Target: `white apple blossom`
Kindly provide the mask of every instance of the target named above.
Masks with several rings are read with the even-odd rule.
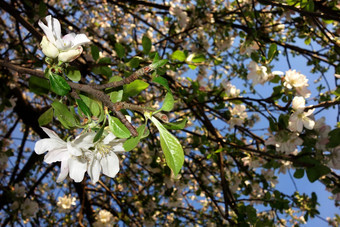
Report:
[[[315,147],[320,150],[326,150],[326,145],[327,145],[329,141],[329,137],[328,134],[331,130],[331,128],[329,125],[325,124],[325,117],[323,117],[319,119],[315,122],[314,130],[317,132],[317,141]]]
[[[296,153],[297,151],[297,146],[301,146],[303,144],[303,140],[300,138],[298,133],[294,132],[291,133],[286,131],[280,131],[275,134],[270,134],[268,139],[265,141],[265,145],[273,145],[276,147],[276,151],[285,153],[286,154]]]
[[[340,146],[339,146],[332,149],[331,150],[330,158],[327,164],[327,166],[333,169],[339,169],[340,171]]]
[[[103,172],[107,176],[112,178],[116,176],[119,171],[119,160],[115,152],[124,152],[123,143],[121,143],[125,140],[118,139],[110,132],[104,139],[99,141],[94,144],[94,150],[87,150],[85,153],[86,158],[88,161],[87,171],[92,181],[92,183],[96,183],[99,179],[100,173]]]
[[[35,216],[39,209],[39,207],[38,203],[27,198],[26,198],[24,202],[21,206],[22,211],[22,215],[27,218],[27,217],[31,217]]]
[[[308,117],[314,112],[314,109],[311,109],[306,112],[305,112],[302,110],[298,110],[292,113],[292,114],[289,119],[289,122],[288,127],[291,131],[302,132],[303,128],[304,127],[310,130],[314,129],[315,121]]]
[[[96,218],[97,220],[94,224],[95,227],[106,227],[113,226],[113,216],[109,211],[105,210],[100,210]]]
[[[185,28],[186,27],[188,22],[189,22],[189,18],[188,17],[187,12],[183,11],[180,7],[181,6],[176,6],[172,4],[171,5],[169,9],[169,13],[174,16],[177,17],[179,24],[179,25],[181,28]]]
[[[296,111],[303,111],[305,108],[305,99],[301,96],[295,96],[292,101],[292,108]]]
[[[259,84],[257,83],[264,84],[269,78],[269,76],[267,72],[267,68],[264,66],[259,66],[256,62],[252,61],[247,65],[247,66],[250,72],[248,73],[247,78],[248,80],[252,80],[252,84],[254,85]]]
[[[66,142],[59,138],[57,134],[51,130],[47,128],[42,127],[43,131],[50,137],[48,138],[42,139],[36,142],[35,147],[35,152],[40,155],[48,151],[43,160],[47,163],[51,163],[61,161],[61,170],[57,180],[57,182],[63,181],[67,177],[68,173],[72,179],[76,182],[82,181],[86,171],[87,163],[81,156],[83,155],[83,151],[93,146],[93,139],[95,135],[94,133],[88,133],[80,135],[72,141],[68,141]]]
[[[65,195],[62,197],[58,197],[58,199],[57,206],[64,210],[68,210],[71,209],[72,205],[76,205],[76,199],[75,197],[71,197],[71,195]]]
[[[289,89],[295,88],[298,94],[306,98],[310,97],[311,93],[309,89],[308,91],[308,79],[302,74],[293,70],[287,70],[284,79],[284,86],[288,88]]]
[[[66,35],[62,37],[61,33],[61,29],[60,22],[56,19],[49,15],[45,17],[47,23],[47,27],[43,22],[39,20],[38,24],[43,30],[45,34],[42,40],[41,45],[43,53],[48,57],[53,58],[58,58],[59,61],[66,62],[70,62],[74,60],[79,57],[83,50],[82,45],[86,44],[91,42],[85,34],[80,34],[76,35],[75,33],[71,33]]]
[[[225,90],[226,95],[229,97],[238,97],[240,93],[240,90],[238,89],[228,81],[227,80],[223,80],[221,83],[222,86]]]
[[[234,109],[229,107],[229,108],[231,115],[231,119],[227,122],[230,124],[230,128],[232,128],[236,125],[241,126],[244,122],[245,120],[248,116],[246,112],[245,113],[246,107],[245,105],[235,105]]]

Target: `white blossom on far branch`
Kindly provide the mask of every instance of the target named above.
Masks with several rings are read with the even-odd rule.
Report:
[[[296,96],[298,97],[294,97],[293,102],[293,106],[292,106],[295,111],[290,115],[288,127],[291,131],[295,132],[302,132],[303,128],[304,127],[310,130],[314,129],[315,122],[308,116],[311,116],[314,111],[314,109],[310,109],[306,112],[304,111],[305,107],[305,99],[300,96]]]
[[[100,210],[96,218],[97,220],[94,224],[95,227],[108,227],[113,226],[113,216],[109,211],[105,210]]]
[[[294,132],[289,132],[285,130],[281,130],[283,131],[279,131],[275,134],[270,134],[268,139],[265,141],[265,145],[274,145],[277,151],[281,152],[286,154],[297,153],[297,146],[299,146],[303,144],[303,140],[300,138],[298,133]]]
[[[245,120],[248,116],[246,111],[246,106],[244,105],[235,105],[235,107],[233,108],[229,107],[230,113],[231,113],[231,117],[229,121],[227,122],[230,124],[230,128],[234,128],[235,125],[240,126],[244,123]]]
[[[227,80],[223,80],[221,83],[222,87],[224,88],[225,92],[228,97],[238,97],[240,93],[240,89],[238,89],[228,81]]]
[[[327,164],[327,166],[333,169],[340,169],[340,146],[336,147],[330,150],[331,154],[329,156],[329,160]]]
[[[58,199],[57,206],[63,210],[70,210],[72,206],[76,205],[76,198],[71,196],[72,195],[65,195],[62,197],[58,197]]]
[[[268,81],[269,77],[268,73],[267,72],[267,68],[264,66],[259,66],[256,62],[252,61],[246,66],[248,66],[249,72],[247,76],[248,81],[249,80],[252,80],[252,84],[255,85],[261,83],[259,84],[263,84]]]
[[[287,70],[284,79],[284,86],[288,88],[288,89],[292,89],[295,88],[297,93],[303,97],[305,98],[309,98],[311,94],[310,90],[308,88],[309,84],[308,83],[308,79],[302,74],[293,70]]]

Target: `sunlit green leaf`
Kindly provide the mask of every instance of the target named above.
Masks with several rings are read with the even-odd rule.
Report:
[[[124,142],[123,147],[125,151],[130,151],[135,148],[138,144],[140,140],[143,136],[145,134],[146,128],[146,124],[142,125],[137,128],[138,136],[136,137],[132,137],[128,139]]]
[[[42,126],[46,125],[52,121],[53,119],[53,109],[52,107],[50,108],[43,113],[38,119],[39,125]]]
[[[186,57],[185,53],[184,52],[180,50],[176,50],[172,55],[172,57],[171,55],[172,59],[174,59],[180,61],[185,61]]]
[[[184,161],[184,153],[181,145],[176,137],[175,137],[169,132],[167,130],[153,115],[150,119],[157,128],[159,130],[161,146],[164,153],[167,164],[176,176],[180,171],[183,165]]]
[[[81,74],[79,70],[76,70],[78,69],[72,66],[70,66],[66,68],[66,75],[70,80],[78,82],[76,81],[80,81],[81,77]]]
[[[127,127],[117,118],[116,117],[108,116],[109,120],[109,128],[110,130],[116,137],[121,138],[126,138],[130,137],[131,134]]]

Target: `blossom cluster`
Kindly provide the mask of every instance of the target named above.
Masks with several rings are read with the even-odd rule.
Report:
[[[66,35],[62,37],[61,33],[61,29],[60,22],[56,19],[49,15],[44,19],[47,21],[47,26],[41,21],[38,22],[39,26],[44,30],[45,35],[42,40],[40,46],[41,44],[42,51],[47,57],[52,58],[58,58],[59,61],[66,62],[70,62],[74,60],[79,57],[83,50],[81,45],[85,44],[90,43],[90,41],[85,34],[80,34],[76,35],[75,33],[71,33]]]
[[[76,137],[74,140],[65,142],[53,131],[47,128],[41,127],[49,137],[37,141],[35,145],[35,152],[38,154],[42,154],[48,151],[44,158],[45,163],[61,162],[61,170],[56,182],[62,182],[68,175],[76,182],[80,182],[83,180],[86,170],[93,183],[96,183],[99,179],[101,171],[107,176],[113,178],[119,171],[119,160],[115,152],[123,152],[124,150],[122,140],[118,139],[110,132],[105,137],[94,143],[93,141],[96,133],[92,131],[86,132]]]

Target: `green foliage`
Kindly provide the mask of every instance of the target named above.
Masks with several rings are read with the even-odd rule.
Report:
[[[43,113],[38,119],[39,125],[42,126],[49,124],[53,119],[53,109],[52,107],[50,108]]]
[[[71,89],[71,88],[68,84],[66,80],[62,77],[56,74],[52,73],[50,73],[49,76],[50,86],[52,91],[58,95],[63,96],[69,93]]]
[[[97,132],[93,140],[93,144],[94,143],[98,141],[102,138],[103,132],[104,132],[105,124],[102,125],[102,126]]]
[[[109,124],[109,128],[110,130],[116,137],[121,138],[126,138],[130,137],[131,133],[130,132],[127,128],[118,118],[108,115]]]
[[[67,77],[71,80],[74,81],[80,81],[81,77],[81,74],[79,70],[77,70],[77,68],[70,66],[68,67],[67,67],[65,72]]]
[[[184,119],[176,122],[168,123],[164,124],[164,127],[168,129],[175,130],[179,130],[184,129],[188,120],[189,119]]]
[[[180,61],[185,61],[186,57],[186,55],[183,51],[179,50],[175,50],[177,51],[173,52],[172,57],[171,55],[172,59]]]
[[[49,92],[49,87],[50,89],[49,82],[49,81],[45,79],[33,76],[31,76],[29,80],[29,85],[30,91],[34,92],[34,93],[39,95],[46,94]]]
[[[77,102],[78,106],[80,109],[85,115],[85,116],[90,117],[92,116],[91,110],[89,108],[86,104],[82,99],[76,99],[76,104]]]
[[[58,101],[54,101],[51,105],[52,105],[54,112],[55,117],[56,117],[65,128],[69,129],[74,127],[79,124],[78,123],[77,120],[72,113],[71,113],[66,105]]]
[[[122,44],[118,43],[116,43],[115,46],[115,50],[117,54],[117,55],[119,58],[123,58],[125,55],[125,48]]]
[[[184,153],[182,147],[177,138],[167,131],[167,130],[156,118],[152,116],[150,119],[157,128],[159,130],[160,136],[160,141],[162,149],[164,153],[167,164],[176,176],[177,175],[181,169],[183,165],[184,161]]]
[[[125,150],[126,151],[130,151],[135,148],[143,137],[146,131],[147,131],[146,126],[146,124],[142,125],[137,128],[138,136],[136,137],[132,137],[128,139],[124,142],[123,146]]]
[[[151,49],[152,45],[151,41],[148,37],[144,35],[142,38],[142,41],[143,51],[145,55],[148,55]]]
[[[149,84],[141,80],[136,80],[130,83],[131,84],[124,85],[123,101],[124,99],[125,101],[128,97],[132,97],[139,94],[139,93],[147,88],[148,88]]]
[[[93,45],[91,45],[91,54],[94,60],[97,61],[99,58],[99,48],[97,46]]]

